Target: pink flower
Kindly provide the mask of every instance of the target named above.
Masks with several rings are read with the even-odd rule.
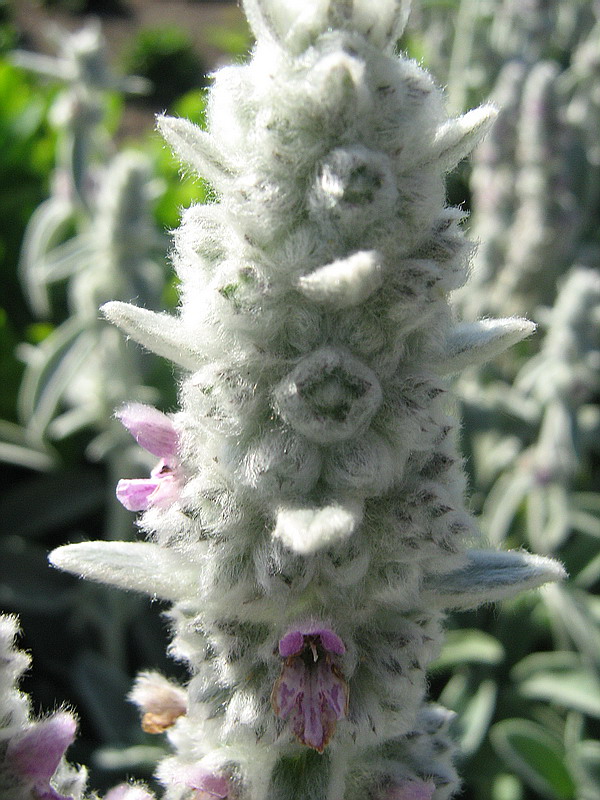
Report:
[[[114,787],[104,796],[104,800],[154,800],[154,796],[143,787],[125,783]]]
[[[197,771],[191,779],[188,778],[187,784],[197,792],[197,800],[211,800],[227,798],[229,793],[229,782],[225,777],[202,771]]]
[[[343,655],[346,649],[340,637],[330,629],[309,625],[289,631],[279,642],[279,653],[285,660],[281,675],[273,688],[272,703],[276,715],[284,719],[291,718],[293,733],[301,743],[322,753],[334,733],[337,721],[346,716],[348,705],[348,686],[335,661],[335,656]]]
[[[392,785],[385,794],[383,800],[431,800],[435,791],[435,784],[431,781],[403,781],[402,783]]]
[[[212,772],[201,766],[187,766],[175,765],[172,761],[166,770],[163,770],[163,776],[176,783],[182,784],[196,791],[194,800],[222,800],[228,797],[230,792],[229,780],[223,776]]]
[[[38,800],[74,800],[57,792],[50,784],[50,780],[54,774],[68,746],[73,742],[77,725],[75,720],[69,713],[63,712],[33,724],[27,728],[9,742],[6,752],[6,762],[9,768],[27,785],[31,787],[32,795]]]
[[[148,479],[123,479],[118,482],[116,492],[118,500],[130,511],[145,510],[154,506],[162,508],[170,505],[178,498],[183,482],[183,477],[177,456],[178,442],[177,432],[172,422],[165,414],[150,406],[134,403],[123,407],[116,415],[141,446],[150,453],[161,459],[153,469]]]

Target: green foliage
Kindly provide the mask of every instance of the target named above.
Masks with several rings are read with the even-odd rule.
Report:
[[[207,41],[220,49],[232,57],[236,60],[246,59],[248,55],[253,41],[251,32],[247,24],[244,20],[240,20],[240,24],[238,28],[230,27],[216,27],[208,29],[206,33]]]
[[[191,38],[182,28],[170,25],[157,28],[149,28],[139,31],[127,51],[124,61],[124,67],[127,72],[141,76],[151,81],[153,87],[149,98],[155,105],[169,108],[176,98],[185,93],[202,85],[205,79],[205,68],[194,50]]]
[[[4,54],[10,51],[16,45],[18,38],[18,34],[15,26],[13,20],[12,10],[10,4],[10,0],[0,0],[0,54]]]
[[[531,721],[520,719],[509,719],[498,723],[491,729],[491,739],[495,748],[507,765],[544,797],[554,800],[576,800],[576,786],[572,776],[565,765],[565,751],[563,743],[543,727]]]
[[[30,319],[22,297],[16,274],[20,245],[26,225],[35,208],[45,196],[54,159],[55,135],[47,121],[47,113],[56,91],[47,87],[38,87],[34,80],[6,61],[0,59],[0,183],[5,189],[0,195],[0,258],[2,266],[2,311],[0,315],[0,377],[3,389],[0,399],[0,418],[13,420],[17,417],[15,399],[23,368],[16,357],[14,349],[17,342],[24,337],[24,330]]]

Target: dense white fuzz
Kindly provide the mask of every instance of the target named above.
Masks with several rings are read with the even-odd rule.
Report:
[[[392,48],[403,32],[410,10],[410,0],[382,0],[375,6],[368,0],[355,0],[351,2],[341,2],[334,0],[317,0],[309,4],[296,0],[247,0],[244,4],[245,12],[257,38],[261,39],[266,34],[278,40],[292,52],[297,53],[311,45],[319,34],[325,33],[328,27],[347,29],[362,35],[378,48]]]
[[[309,298],[316,302],[336,308],[343,308],[356,305],[367,299],[372,293],[379,289],[383,281],[381,257],[376,251],[361,251],[349,257],[319,268],[308,275],[301,277],[298,282],[301,292]]]
[[[17,690],[17,684],[30,664],[29,656],[15,648],[15,642],[19,631],[18,618],[6,615],[0,615],[0,716],[7,728],[17,730],[26,723],[28,715],[28,702],[26,696]]]
[[[356,529],[362,520],[362,510],[359,504],[349,501],[346,505],[342,504],[329,505],[322,508],[282,508],[278,510],[276,525],[273,532],[274,536],[282,540],[284,544],[295,552],[306,555],[336,544],[350,536]]]
[[[64,753],[74,739],[77,726],[76,720],[71,713],[63,710],[41,719],[34,719],[28,696],[19,690],[19,682],[30,663],[29,657],[14,646],[19,631],[17,618],[0,614],[0,797],[14,800],[83,800],[87,775],[85,768],[74,769],[64,760]]]
[[[349,440],[367,427],[381,404],[382,389],[375,373],[346,351],[332,347],[323,347],[301,360],[293,371],[274,390],[275,408],[284,420],[296,430],[315,442],[331,444]]]
[[[585,232],[585,192],[571,161],[580,143],[574,144],[579,136],[571,126],[565,106],[569,92],[564,90],[572,78],[555,61],[543,60],[532,63],[519,59],[505,64],[499,76],[493,95],[500,108],[498,124],[492,131],[489,139],[478,152],[472,177],[474,216],[471,233],[482,241],[473,264],[473,285],[463,296],[465,313],[472,317],[483,313],[520,314],[542,303],[550,303],[555,295],[556,280],[579,255],[577,251]]]
[[[170,652],[190,666],[186,713],[177,716],[168,732],[176,752],[158,768],[170,800],[196,793],[247,800],[379,800],[376,787],[406,784],[445,800],[457,789],[445,714],[426,705],[426,668],[439,652],[443,609],[477,605],[563,576],[560,566],[523,555],[467,552],[479,535],[464,503],[465,481],[441,375],[491,357],[533,331],[533,325],[517,318],[457,327],[447,297],[465,282],[470,248],[460,229],[463,212],[445,206],[445,174],[484,135],[495,113],[489,105],[449,121],[440,90],[416,63],[393,54],[394,44],[406,21],[408,4],[395,0],[246,0],[245,9],[258,41],[249,65],[230,66],[216,75],[210,101],[208,134],[182,120],[162,119],[159,126],[180,157],[215,185],[217,203],[188,210],[175,237],[174,264],[181,282],[181,306],[175,318],[111,303],[104,312],[135,340],[184,367],[179,411],[172,419],[178,446],[170,469],[177,470],[177,485],[165,503],[149,505],[139,523],[152,542],[130,545],[87,543],[56,551],[53,563],[93,578],[176,600],[170,612],[175,636]],[[127,484],[128,497],[137,501],[138,484]]]

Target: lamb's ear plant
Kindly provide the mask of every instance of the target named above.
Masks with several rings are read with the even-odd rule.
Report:
[[[410,10],[402,0],[316,0],[306,3],[246,0],[244,8],[258,41],[250,64],[220,69],[211,92],[208,133],[183,119],[161,118],[158,126],[183,163],[214,185],[216,203],[189,208],[175,237],[174,264],[181,282],[181,306],[174,317],[113,300],[102,309],[131,338],[181,367],[180,410],[168,416],[144,404],[127,403],[116,414],[142,447],[160,460],[148,479],[119,481],[118,497],[127,508],[144,512],[139,521],[147,542],[84,542],[59,548],[50,557],[55,565],[83,576],[171,602],[172,656],[188,665],[191,676],[185,690],[152,673],[141,675],[132,693],[148,731],[166,731],[174,751],[157,769],[167,800],[194,798],[340,800],[445,800],[458,789],[446,711],[426,701],[426,667],[439,651],[445,610],[473,608],[564,577],[562,566],[547,557],[485,549],[464,499],[465,483],[444,376],[492,357],[533,332],[533,324],[518,318],[456,324],[446,296],[464,283],[470,248],[460,229],[463,212],[445,204],[444,177],[488,131],[496,112],[488,105],[449,120],[440,91],[423,68],[393,52]]]
[[[597,8],[592,0],[576,0],[568,4],[535,0],[524,2],[517,0],[498,0],[494,3],[480,0],[452,0],[448,2],[425,2],[416,12],[409,30],[408,42],[415,40],[417,51],[439,82],[447,87],[448,104],[454,113],[464,110],[473,99],[487,98],[504,64],[515,59],[530,66],[543,60],[552,59],[565,64],[570,55],[597,20]]]
[[[512,792],[517,791],[519,779],[544,797],[596,798],[600,789],[597,773],[598,749],[592,744],[600,715],[600,685],[597,679],[600,647],[596,590],[600,572],[597,478],[599,347],[598,311],[600,280],[596,267],[577,265],[566,274],[553,307],[544,311],[539,353],[524,361],[512,386],[504,382],[486,385],[470,380],[469,407],[466,430],[470,440],[474,483],[484,501],[479,523],[491,542],[504,547],[522,546],[564,562],[572,578],[568,585],[546,587],[537,595],[504,604],[500,613],[478,618],[487,635],[459,628],[466,622],[455,618],[449,644],[433,668],[439,677],[449,675],[439,699],[456,711],[463,773],[479,797],[507,798],[513,796],[499,769],[514,771]],[[477,402],[484,425],[475,426]]]
[[[589,472],[591,459],[598,446],[598,412],[592,402],[600,387],[600,277],[596,269],[581,266],[572,268],[563,282],[554,307],[547,314],[547,331],[539,354],[529,360],[518,375],[512,388],[515,409],[521,403],[538,425],[537,437],[533,444],[520,453],[511,470],[504,473],[490,494],[484,507],[484,522],[491,540],[500,543],[508,537],[516,512],[524,503],[526,511],[525,529],[530,546],[538,553],[554,553],[563,545],[576,520],[584,526],[586,515],[576,514],[572,504],[572,489],[578,481],[582,487],[581,472]]]
[[[160,266],[165,246],[152,221],[151,204],[157,188],[150,161],[139,153],[117,153],[108,122],[109,97],[116,91],[142,91],[147,83],[141,78],[118,78],[110,69],[102,30],[98,23],[90,23],[74,34],[56,29],[52,33],[59,56],[53,57],[18,50],[11,54],[12,61],[40,76],[59,81],[62,87],[48,115],[56,133],[56,155],[49,197],[37,207],[28,224],[20,253],[19,270],[23,293],[35,317],[50,327],[39,346],[21,345],[18,353],[27,365],[17,405],[21,426],[3,427],[3,438],[12,436],[12,449],[4,447],[2,452],[31,468],[47,468],[59,462],[51,444],[86,427],[95,427],[99,435],[115,425],[111,421],[113,405],[132,393],[148,397],[135,358],[98,323],[97,305],[105,299],[138,297],[155,306],[165,280]],[[64,321],[65,294],[68,294],[69,319]],[[104,446],[107,451],[118,437],[114,434]]]
[[[555,299],[557,281],[572,263],[581,242],[585,206],[589,204],[588,191],[582,188],[582,175],[572,167],[574,162],[582,161],[577,133],[566,118],[567,98],[563,88],[565,81],[559,65],[552,61],[541,61],[532,65],[516,60],[507,63],[500,74],[496,90],[501,109],[500,124],[478,151],[471,179],[475,211],[471,234],[484,243],[474,258],[474,282],[463,290],[465,314],[498,313],[509,314],[535,310],[538,305],[551,305]]]

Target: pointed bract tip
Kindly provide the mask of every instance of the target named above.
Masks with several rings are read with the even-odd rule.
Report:
[[[467,554],[467,560],[463,566],[451,572],[429,576],[425,583],[425,593],[429,601],[437,607],[447,609],[467,609],[509,598],[521,592],[538,588],[545,584],[564,580],[568,576],[562,564],[554,559],[521,551],[469,550]]]
[[[433,142],[429,160],[437,160],[441,168],[445,173],[451,171],[464,158],[469,155],[476,146],[485,136],[493,125],[498,113],[497,108],[491,104],[485,104],[469,111],[458,117],[449,119],[437,129]]]
[[[190,345],[189,338],[180,318],[166,313],[159,313],[121,301],[111,301],[101,306],[101,311],[108,320],[139,344],[158,355],[168,359],[185,368],[195,370],[201,360],[199,356]]]
[[[437,371],[443,374],[457,373],[467,367],[482,364],[494,358],[520,341],[532,335],[536,329],[536,324],[526,319],[515,317],[502,319],[485,319],[474,322],[460,323],[454,326],[448,334],[444,349],[435,366]]]

